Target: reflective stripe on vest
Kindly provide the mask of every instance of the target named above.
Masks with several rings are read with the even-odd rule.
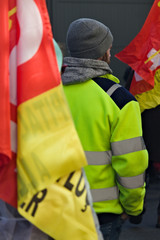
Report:
[[[114,156],[121,155],[133,152],[140,151],[146,149],[146,147],[144,141],[142,137],[138,137],[134,138],[121,141],[113,142],[111,144],[112,152]]]
[[[116,186],[114,187],[109,188],[95,189],[91,189],[92,199],[93,197],[93,202],[107,201],[110,200],[118,199],[119,195],[119,191],[117,187]]]
[[[98,152],[94,151],[85,151],[85,154],[87,159],[88,165],[102,165],[109,164],[111,163],[111,159],[112,155],[111,151]]]
[[[118,84],[115,84],[111,86],[108,90],[108,91],[105,92],[110,96],[115,92],[117,88],[122,87]]]
[[[144,185],[145,178],[145,174],[144,173],[142,174],[137,176],[131,177],[123,177],[117,176],[117,180],[119,183],[121,185],[126,188],[131,189],[133,189],[141,187]]]

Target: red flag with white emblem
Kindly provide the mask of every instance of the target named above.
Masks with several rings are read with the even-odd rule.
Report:
[[[155,0],[146,20],[141,30],[135,38],[131,42],[131,43],[120,52],[114,55],[119,59],[130,66],[135,71],[130,88],[130,92],[134,95],[150,90],[154,87],[154,77],[156,72],[160,67],[160,0]]]

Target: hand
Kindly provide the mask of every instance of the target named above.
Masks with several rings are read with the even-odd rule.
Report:
[[[130,217],[125,213],[122,213],[121,215],[121,219],[125,221],[126,220]]]

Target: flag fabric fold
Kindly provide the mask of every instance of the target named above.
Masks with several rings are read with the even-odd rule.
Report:
[[[134,95],[142,93],[151,90],[154,86],[154,77],[156,72],[160,67],[160,40],[159,36],[160,30],[160,0],[155,0],[150,11],[142,28],[136,37],[132,40],[128,46],[127,46],[120,52],[115,55],[118,59],[129,65],[135,72],[130,88],[130,92]]]
[[[16,162],[16,107],[10,103],[10,90],[11,86],[9,80],[9,55],[11,44],[9,44],[10,38],[10,34],[13,34],[13,31],[8,32],[14,24],[13,23],[15,19],[14,11],[12,10],[15,5],[11,2],[0,0],[1,6],[0,10],[1,22],[1,26],[0,49],[0,73],[1,77],[0,86],[0,107],[1,111],[0,126],[0,137],[1,135],[0,142],[0,198],[12,205],[16,207],[17,205],[17,183]],[[14,33],[13,42],[15,38],[15,34]]]
[[[11,159],[11,155],[10,136],[10,108],[9,87],[9,75],[8,68],[5,67],[8,66],[9,62],[9,58],[7,54],[5,53],[9,51],[9,45],[7,44],[9,40],[9,34],[8,27],[9,29],[8,22],[8,4],[4,3],[4,1],[2,1],[0,10],[0,14],[2,23],[1,29],[0,48],[1,53],[0,56],[0,73],[1,77],[0,86],[0,104],[1,108],[0,129],[1,134],[0,143],[0,157],[1,155],[0,162],[0,167],[4,165]]]
[[[72,120],[71,116],[63,91],[53,40],[52,32],[45,0],[11,0],[5,1],[1,0],[5,8],[1,8],[4,23],[8,22],[7,26],[4,24],[3,37],[0,41],[0,47],[3,48],[3,44],[6,44],[4,51],[5,60],[0,58],[0,63],[4,62],[0,70],[5,70],[3,74],[3,92],[5,89],[8,93],[0,96],[0,106],[7,104],[6,112],[3,113],[4,121],[8,126],[0,128],[1,133],[6,137],[6,143],[0,142],[0,156],[1,164],[6,166],[5,170],[1,176],[0,198],[12,205],[17,207],[20,214],[43,231],[55,239],[68,240],[74,236],[74,239],[93,240],[103,239],[98,229],[98,224],[97,219],[93,213],[92,204],[88,197],[89,191],[86,186],[87,182],[82,169],[87,163],[86,158]],[[4,191],[9,183],[12,188],[13,196],[10,192]],[[1,156],[2,154],[11,160],[5,162]],[[14,176],[14,181],[10,178],[9,174]],[[9,35],[6,34],[9,28]],[[16,193],[18,197],[16,200]]]

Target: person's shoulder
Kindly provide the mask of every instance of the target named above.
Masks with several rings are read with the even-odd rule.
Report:
[[[131,102],[133,101],[137,102],[136,98],[129,92],[126,88],[119,84],[119,86],[116,90],[112,95],[113,96],[111,96],[114,101],[118,106],[121,109],[126,105]]]
[[[119,84],[119,82],[118,78],[117,78],[111,74],[107,74],[107,75],[94,78],[93,80],[108,94],[120,109],[121,109],[128,103],[132,101],[138,102],[137,101],[136,99],[126,88]]]

